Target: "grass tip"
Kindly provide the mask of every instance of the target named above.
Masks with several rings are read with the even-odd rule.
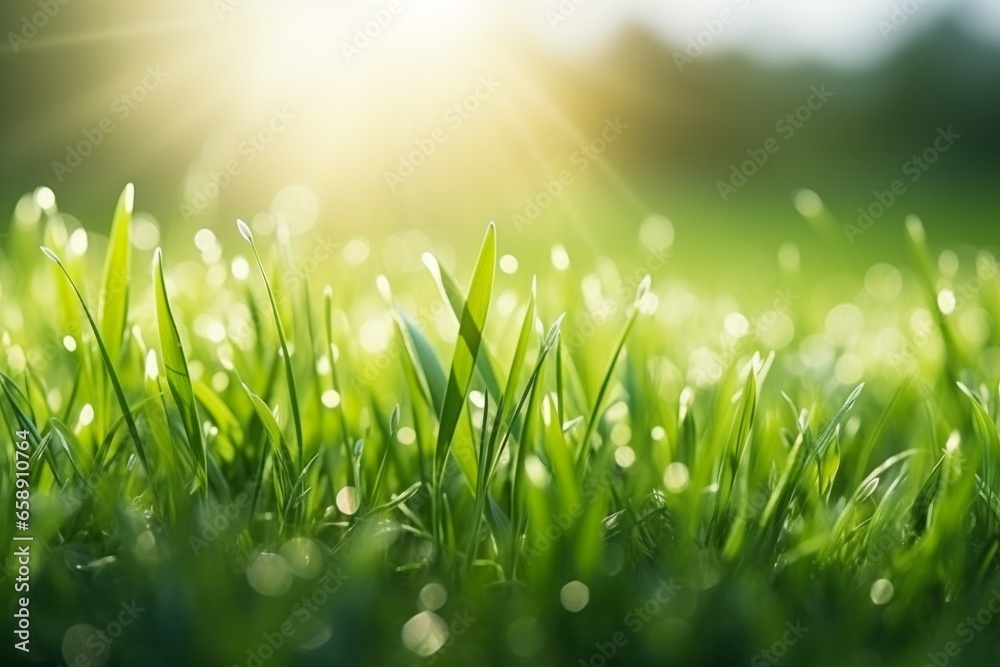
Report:
[[[651,288],[651,277],[648,273],[640,282],[636,291],[635,303],[638,307],[644,301]]]
[[[45,246],[40,246],[41,251],[45,254],[48,258],[56,263],[61,265],[61,262],[57,254],[52,250]]]
[[[390,284],[388,279],[385,275],[380,273],[376,278],[376,286],[379,293],[388,306],[392,304],[392,294]]]
[[[253,244],[253,235],[249,227],[243,220],[237,218],[237,226],[242,237],[249,243]]]
[[[149,349],[146,359],[146,377],[154,381],[158,379],[159,375],[159,370],[158,361],[155,349]]]
[[[561,324],[566,314],[565,312],[558,316],[551,326],[546,336],[545,343],[546,347],[550,347],[555,344],[555,340],[559,333]]]
[[[905,224],[909,235],[914,242],[922,243],[926,240],[926,236],[923,224],[919,217],[914,214],[908,214],[905,220]]]
[[[819,195],[814,191],[809,189],[802,189],[795,193],[794,202],[794,206],[801,216],[807,219],[815,218],[822,213],[824,206],[823,202]]]
[[[134,203],[134,185],[131,183],[127,183],[122,193],[122,200],[124,212],[130,215],[133,213]]]
[[[436,275],[439,270],[439,266],[436,257],[432,253],[428,252],[424,252],[421,256],[421,261],[432,273]]]

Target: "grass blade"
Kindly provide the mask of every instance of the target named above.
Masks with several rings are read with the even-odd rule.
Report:
[[[162,252],[158,248],[154,256],[153,269],[154,298],[161,352],[169,390],[180,412],[193,456],[198,466],[198,477],[203,493],[207,494],[208,487],[207,464],[207,450],[202,433],[196,401],[185,355],[176,324],[167,295],[164,274]]]
[[[250,229],[243,220],[238,220],[237,225],[242,236],[250,244],[260,273],[268,296],[279,339],[280,346],[283,357],[292,415],[296,434],[298,460],[300,468],[304,465],[304,442],[301,415],[293,369],[284,329],[278,308],[277,303]]]
[[[155,499],[157,495],[155,486],[152,482],[152,478],[147,454],[142,441],[139,435],[137,425],[131,412],[120,381],[109,353],[101,335],[98,326],[90,312],[82,295],[57,254],[48,248],[42,247],[42,252],[58,266],[72,287],[81,305],[94,333],[107,372],[110,378],[117,399],[140,461],[150,480],[150,487]]]
[[[495,226],[491,223],[487,230],[473,274],[468,297],[462,314],[459,332],[439,421],[439,429],[435,453],[435,469],[437,477],[441,477],[465,401],[482,340],[482,333],[489,307],[495,273],[496,243]]]
[[[126,328],[128,308],[128,299],[132,252],[131,236],[132,216],[134,200],[134,186],[128,183],[119,198],[114,213],[109,238],[109,244],[104,267],[102,289],[99,302],[98,317],[102,333],[110,358],[117,363],[120,355],[122,339]]]

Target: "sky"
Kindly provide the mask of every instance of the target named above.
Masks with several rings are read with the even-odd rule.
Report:
[[[995,0],[707,0],[543,0],[516,0],[517,12],[534,27],[543,41],[561,49],[591,49],[614,38],[624,26],[639,22],[671,44],[686,45],[699,42],[708,51],[738,50],[768,63],[801,59],[819,59],[830,64],[851,67],[873,65],[941,18],[952,17],[975,39],[1000,41],[1000,3]]]

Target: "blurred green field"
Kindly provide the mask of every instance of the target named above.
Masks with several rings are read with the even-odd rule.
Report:
[[[28,431],[30,529],[20,530],[11,511],[0,522],[3,543],[30,532],[30,657],[4,645],[5,664],[130,665],[537,665],[900,665],[989,664],[998,645],[1000,470],[998,419],[1000,270],[987,244],[956,241],[944,197],[921,218],[895,210],[854,245],[840,237],[844,200],[794,192],[755,211],[722,242],[693,230],[682,200],[665,196],[630,210],[618,201],[587,206],[587,218],[607,216],[599,231],[553,217],[518,233],[502,220],[469,238],[427,229],[343,236],[325,231],[297,234],[269,218],[211,228],[157,228],[139,213],[143,194],[127,187],[109,226],[86,230],[60,212],[47,188],[24,196],[11,223],[0,263],[3,415],[11,446],[2,447],[0,496],[16,499],[17,431]],[[21,602],[9,583],[3,586],[4,626],[13,637]],[[14,548],[5,553],[8,583],[19,576]],[[988,216],[964,201],[960,214]]]

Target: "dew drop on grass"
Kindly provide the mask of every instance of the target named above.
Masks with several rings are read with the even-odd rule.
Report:
[[[194,236],[194,243],[197,249],[204,252],[214,246],[216,242],[215,234],[209,229],[204,228],[197,231]]]
[[[590,598],[589,588],[584,583],[575,580],[564,585],[560,591],[560,601],[563,607],[567,610],[574,613],[580,612],[588,605]]]
[[[943,289],[938,293],[937,300],[938,306],[942,313],[946,315],[951,313],[956,309],[957,301],[954,292],[949,289]]]
[[[418,655],[425,657],[432,655],[440,649],[448,638],[448,627],[445,621],[432,612],[428,611],[422,611],[411,618],[403,625],[401,634],[404,645],[410,650]]]
[[[779,249],[778,254],[778,262],[781,268],[788,272],[795,272],[799,270],[800,266],[800,252],[796,244],[790,241],[782,244]]]
[[[605,414],[607,420],[612,421],[618,421],[624,419],[628,416],[629,412],[628,404],[624,401],[617,401],[608,408]]]
[[[635,463],[636,457],[634,450],[630,447],[626,446],[620,446],[615,450],[614,457],[617,464],[623,468],[627,468],[631,466]]]
[[[894,593],[894,588],[891,582],[886,579],[877,579],[872,585],[870,591],[870,596],[873,602],[877,605],[884,605],[891,601]]]
[[[133,246],[140,250],[149,251],[154,249],[160,241],[160,232],[155,220],[148,216],[142,215],[138,215],[134,217],[132,241]]]
[[[517,271],[519,264],[517,259],[513,255],[505,254],[499,260],[500,270],[509,275],[513,274]]]
[[[553,267],[559,271],[566,271],[570,266],[570,259],[565,247],[561,244],[555,244],[551,250],[551,260]]]
[[[740,338],[744,336],[749,332],[750,324],[747,318],[742,314],[738,312],[733,312],[726,316],[724,323],[724,327],[727,333],[736,338]]]
[[[79,424],[84,427],[88,426],[92,423],[95,416],[94,409],[92,405],[88,403],[82,407],[79,418]]]
[[[888,302],[893,300],[900,294],[903,284],[902,276],[898,269],[888,263],[877,263],[866,272],[865,281],[865,289],[868,294],[879,300]]]
[[[843,385],[852,386],[857,384],[863,379],[865,372],[865,363],[859,356],[849,353],[841,356],[836,363],[834,371],[837,378]]]
[[[420,603],[426,611],[435,611],[441,608],[446,602],[448,598],[448,592],[441,584],[433,582],[424,586],[421,590],[419,596]]]
[[[819,215],[823,209],[823,201],[815,191],[804,189],[797,192],[795,196],[794,204],[798,212],[805,218],[813,218]]]
[[[322,569],[323,563],[322,553],[314,541],[305,537],[295,537],[283,544],[279,551],[280,555],[284,558],[292,574],[304,579],[313,579],[319,575]]]
[[[218,393],[225,391],[228,387],[230,382],[228,374],[222,371],[217,371],[212,377],[211,383],[213,389]]]
[[[958,271],[960,264],[959,258],[955,252],[951,250],[943,250],[938,257],[938,267],[941,273],[948,277],[954,276]]]
[[[343,513],[348,515],[352,515],[357,512],[358,506],[358,497],[357,490],[351,486],[346,486],[339,491],[336,497],[336,503],[339,510]]]
[[[13,374],[20,374],[24,372],[26,368],[26,357],[20,345],[14,345],[7,350],[7,362],[9,370]]]
[[[473,406],[482,410],[485,406],[485,395],[479,391],[474,390],[469,393],[469,399]]]
[[[385,350],[390,341],[389,329],[382,320],[375,319],[364,323],[360,330],[360,342],[363,349],[367,352],[372,354],[376,354]]]
[[[631,441],[632,433],[631,429],[626,423],[619,422],[612,427],[610,435],[611,441],[620,448]]]
[[[315,367],[318,375],[327,375],[331,373],[332,369],[332,364],[331,366],[329,355],[323,354],[318,357]]]
[[[542,626],[534,617],[521,617],[516,619],[508,626],[507,641],[512,652],[523,658],[532,658],[540,651],[544,644],[545,636]]]
[[[55,205],[55,196],[53,191],[49,188],[44,186],[37,189],[34,194],[34,199],[37,206],[44,210],[51,210]]]
[[[246,258],[242,256],[236,256],[231,263],[231,269],[233,276],[239,280],[246,280],[249,276],[250,270],[250,266]]]
[[[270,597],[278,597],[287,592],[292,583],[292,573],[286,560],[279,554],[268,552],[262,552],[254,560],[247,571],[248,584],[260,594]]]
[[[344,258],[349,264],[357,266],[361,264],[367,260],[370,250],[368,242],[363,238],[358,237],[350,240],[345,244],[342,250],[342,254]]]
[[[103,667],[108,661],[109,651],[97,651],[97,648],[107,648],[99,643],[94,644],[94,639],[98,637],[98,628],[85,624],[77,624],[68,628],[64,634],[61,647],[63,656],[67,665],[88,664],[94,667]]]
[[[147,562],[154,562],[159,559],[160,554],[155,536],[151,531],[147,530],[139,534],[135,542],[134,553],[138,559]]]
[[[397,432],[396,437],[399,442],[404,445],[413,445],[416,439],[416,433],[414,429],[407,426],[402,426]]]
[[[71,352],[75,351],[77,349],[77,345],[76,341],[74,337],[70,335],[66,335],[63,340],[63,344],[66,349]]]
[[[53,412],[57,412],[61,410],[63,403],[62,393],[56,388],[54,388],[49,390],[46,396],[47,403],[49,407]]]
[[[340,405],[341,398],[338,392],[330,388],[323,393],[321,399],[324,406],[330,409],[334,409]]]
[[[664,484],[668,491],[675,493],[679,493],[687,488],[689,480],[689,472],[687,466],[681,462],[673,462],[666,467],[663,478]]]
[[[538,488],[544,488],[548,486],[551,480],[551,475],[543,462],[535,454],[528,454],[525,458],[525,471],[528,477],[534,486]]]
[[[81,256],[85,254],[89,245],[88,240],[88,236],[86,230],[82,228],[78,228],[70,235],[68,243],[70,252],[76,255]]]
[[[675,234],[674,228],[671,222],[668,218],[658,215],[654,215],[644,220],[639,229],[639,239],[643,246],[652,250],[664,250],[672,246]]]

